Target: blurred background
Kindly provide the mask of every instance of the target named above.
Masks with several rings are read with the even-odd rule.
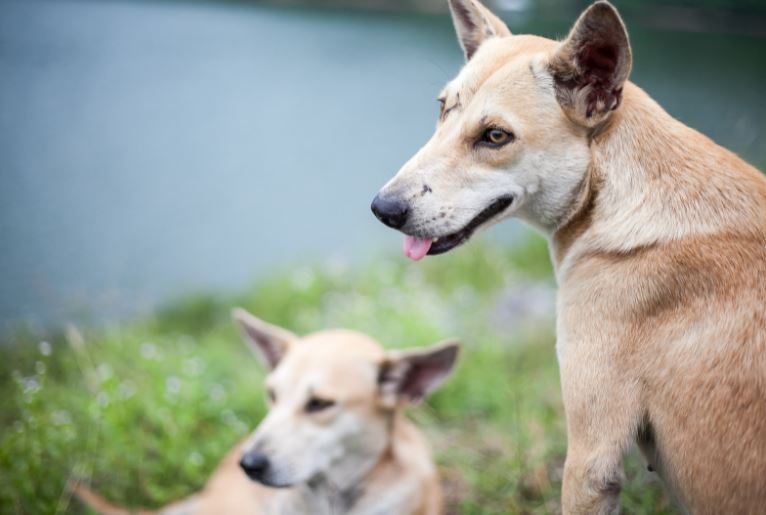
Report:
[[[0,513],[81,512],[62,487],[69,478],[84,478],[119,502],[156,506],[199,487],[222,454],[262,417],[261,372],[249,359],[227,317],[230,307],[242,304],[258,315],[302,333],[337,324],[366,331],[390,346],[422,345],[453,334],[469,343],[455,378],[414,416],[431,438],[447,485],[449,513],[556,513],[565,445],[553,341],[553,283],[544,242],[516,222],[503,223],[454,253],[413,265],[398,255],[402,237],[378,223],[368,210],[374,193],[430,136],[437,116],[436,94],[464,62],[444,0],[246,1],[0,0],[0,385],[6,393],[0,402]],[[629,26],[635,59],[632,79],[677,118],[708,135],[763,170],[766,166],[766,3],[761,0],[614,0]],[[486,3],[517,32],[563,38],[587,0],[498,0]],[[628,513],[659,513],[672,509],[639,458],[632,457],[623,505]]]
[[[429,136],[436,120],[436,93],[460,68],[463,60],[443,0],[290,1],[266,3],[195,1],[0,0],[0,326],[121,317],[149,312],[159,303],[184,292],[210,288],[236,289],[279,264],[322,256],[346,261],[399,247],[399,237],[381,228],[367,210],[373,194]],[[759,166],[766,163],[766,107],[761,90],[766,77],[766,2],[759,0],[617,0],[630,27],[635,59],[633,79],[673,114]],[[586,2],[571,0],[500,0],[492,4],[514,30],[562,38]],[[496,237],[513,236],[512,227],[498,228]]]

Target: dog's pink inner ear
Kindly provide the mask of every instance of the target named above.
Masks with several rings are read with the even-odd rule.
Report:
[[[245,341],[250,344],[264,365],[271,369],[275,368],[286,352],[290,343],[297,338],[293,333],[283,329],[264,322],[242,309],[236,309],[233,313],[233,317],[239,325]]]
[[[627,33],[617,11],[608,2],[598,2],[583,13],[558,51],[552,58],[550,64],[552,73],[556,82],[559,102],[566,108],[574,109],[577,116],[586,120],[594,118],[598,121],[619,105],[622,93],[622,88],[629,75],[632,63],[631,51]]]
[[[407,351],[385,363],[381,369],[380,382],[381,392],[384,397],[393,397],[397,401],[417,403],[427,396],[442,384],[452,370],[456,360],[458,349],[457,344],[447,344],[431,349]]]
[[[426,363],[424,364],[416,364],[412,366],[402,382],[398,392],[412,402],[423,400],[431,390],[431,386],[438,382],[440,378],[444,375],[444,370],[435,364]]]
[[[278,364],[284,354],[284,350],[278,341],[275,341],[266,335],[259,331],[247,326],[242,326],[248,340],[254,345],[255,349],[259,354],[267,366],[272,369]]]
[[[584,48],[581,55],[582,67],[595,77],[601,80],[608,80],[614,73],[617,67],[618,61],[618,53],[616,47],[604,44],[602,45],[595,44]]]

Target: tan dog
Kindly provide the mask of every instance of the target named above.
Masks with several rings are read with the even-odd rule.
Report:
[[[617,513],[624,453],[636,442],[684,508],[692,513],[751,514],[766,512],[766,180],[755,168],[673,118],[628,79],[632,61],[628,36],[619,15],[609,3],[597,2],[583,13],[563,43],[527,35],[511,35],[506,25],[475,0],[450,0],[453,17],[468,63],[440,94],[442,108],[434,136],[378,194],[371,208],[384,223],[406,233],[404,252],[413,259],[448,251],[467,240],[473,232],[514,214],[541,230],[548,237],[559,286],[557,346],[568,431],[568,447],[563,486],[564,513]]]
[[[366,335],[344,330],[323,331],[300,338],[283,329],[266,324],[243,310],[234,313],[245,337],[271,372],[266,380],[270,412],[252,435],[228,454],[200,493],[151,513],[167,514],[252,515],[278,514],[435,515],[441,513],[441,490],[428,446],[423,436],[402,413],[402,408],[425,397],[444,381],[454,365],[458,350],[457,343],[446,343],[426,349],[386,352]],[[81,484],[72,489],[82,500],[102,514],[112,515],[127,514],[129,510],[113,506]]]

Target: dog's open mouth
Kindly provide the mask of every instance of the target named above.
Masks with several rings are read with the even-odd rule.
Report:
[[[511,205],[513,201],[513,196],[499,197],[477,215],[467,224],[460,230],[451,234],[433,239],[419,238],[407,235],[404,240],[403,251],[405,255],[411,259],[416,260],[422,259],[426,255],[436,255],[445,253],[462,244],[470,238],[477,228],[501,213]]]

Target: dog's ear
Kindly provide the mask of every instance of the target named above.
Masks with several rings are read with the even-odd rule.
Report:
[[[392,408],[405,403],[417,403],[436,389],[447,379],[455,364],[458,353],[459,345],[456,341],[449,341],[426,348],[422,348],[388,352],[379,372],[379,390],[381,402],[385,407]]]
[[[482,43],[490,37],[510,36],[511,32],[505,23],[492,13],[477,0],[449,0],[450,9],[460,44],[464,51],[466,60],[470,59]]]
[[[567,38],[553,55],[549,65],[555,84],[557,99],[568,116],[576,122],[587,127],[593,127],[605,120],[620,104],[623,86],[629,75],[632,64],[631,50],[627,31],[616,9],[609,2],[601,0],[593,4],[578,19]]]
[[[297,341],[297,336],[287,330],[274,326],[263,321],[241,308],[237,308],[231,314],[240,327],[243,337],[251,346],[258,357],[267,368],[274,369],[287,351],[292,342]]]

